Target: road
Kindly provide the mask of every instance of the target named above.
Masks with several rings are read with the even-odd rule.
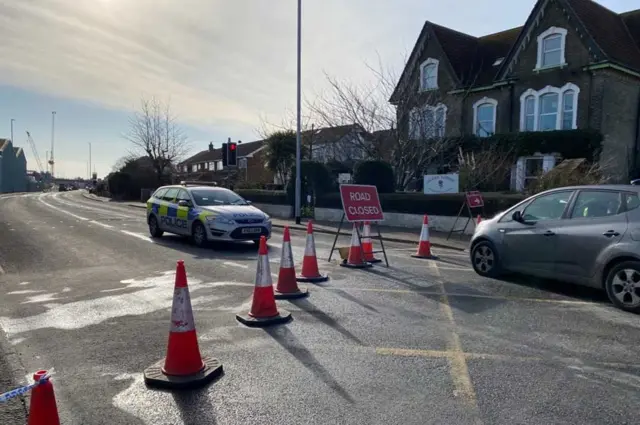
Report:
[[[321,269],[332,276],[327,284],[309,285],[311,296],[304,301],[278,302],[295,316],[289,324],[268,329],[249,329],[237,323],[234,314],[249,310],[257,255],[254,245],[216,245],[202,250],[175,236],[152,242],[145,226],[144,210],[86,199],[77,192],[0,197],[0,281],[0,323],[10,350],[18,355],[23,367],[21,379],[40,368],[55,368],[54,385],[63,424],[175,425],[180,424],[504,424],[637,424],[637,397],[640,386],[640,318],[614,309],[599,292],[531,279],[514,278],[509,282],[481,278],[473,273],[463,252],[439,250],[440,261],[412,259],[413,245],[388,243],[390,269],[380,266],[368,271],[345,269],[326,261],[332,241],[331,235],[315,235]],[[145,388],[141,371],[165,355],[175,262],[185,259],[201,351],[221,360],[226,374],[205,389],[184,393],[161,392]],[[282,235],[277,228],[270,242],[271,272],[277,273]],[[304,233],[292,234],[294,258],[300,263],[304,248]]]

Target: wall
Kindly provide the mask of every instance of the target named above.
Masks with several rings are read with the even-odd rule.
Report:
[[[424,215],[395,213],[385,213],[385,220],[383,224],[389,226],[406,228],[414,230],[418,232],[421,228]],[[260,209],[274,218],[287,219],[291,219],[291,206],[281,205],[263,204],[253,203],[255,207]],[[457,217],[429,215],[429,228],[434,231],[449,232],[454,224]],[[338,223],[342,217],[342,210],[323,208],[315,208],[315,220],[322,222],[334,222]],[[472,235],[475,227],[473,219],[467,227],[465,234]],[[463,229],[466,219],[462,218],[457,221],[456,230]]]

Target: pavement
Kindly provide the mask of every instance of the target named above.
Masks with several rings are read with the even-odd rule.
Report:
[[[640,373],[637,351],[640,341],[638,317],[613,308],[600,291],[516,276],[506,281],[478,277],[469,266],[467,254],[453,249],[434,249],[440,261],[411,259],[415,247],[404,243],[388,242],[389,268],[378,265],[368,270],[350,270],[326,261],[333,240],[330,234],[317,233],[315,239],[320,268],[331,276],[329,283],[304,285],[311,292],[307,300],[277,302],[295,317],[291,323],[267,329],[249,329],[236,322],[235,314],[249,311],[254,282],[257,254],[254,244],[216,244],[199,249],[178,237],[149,238],[143,211],[125,205],[93,201],[76,192],[31,194],[0,198],[0,326],[11,350],[24,367],[14,384],[27,383],[28,372],[55,367],[54,385],[62,424],[132,425],[357,424],[475,425],[636,424]],[[145,388],[141,371],[165,355],[176,260],[185,260],[201,352],[220,359],[226,373],[213,384],[197,391],[169,392]],[[270,241],[271,273],[277,273],[282,235],[278,228]],[[298,265],[304,253],[304,233],[292,234],[293,255]]]
[[[404,243],[412,244],[417,246],[421,230],[420,228],[412,229],[388,226],[380,226],[372,225],[372,235],[377,238],[379,231],[384,241]],[[441,232],[430,229],[429,235],[431,246],[464,251],[468,249],[470,239],[469,235],[456,234],[447,239],[447,232]],[[288,220],[272,218],[273,227],[283,228],[288,225],[291,231],[299,231],[306,232],[306,219],[302,219],[302,224],[298,225],[292,220]],[[314,219],[313,225],[314,229],[314,233],[323,233],[335,235],[339,224],[334,222],[316,221]],[[138,202],[123,202],[113,201],[107,198],[101,197],[83,192],[84,197],[95,201],[117,203],[136,208],[141,208],[146,209],[146,204]],[[349,223],[344,223],[339,235],[351,236],[351,231]]]

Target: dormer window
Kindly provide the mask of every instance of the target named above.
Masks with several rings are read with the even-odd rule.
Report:
[[[565,58],[565,49],[567,30],[562,28],[555,27],[551,27],[539,35],[537,39],[538,47],[536,70],[548,68],[558,67],[566,65]]]
[[[420,69],[420,91],[424,91],[433,90],[438,88],[438,80],[437,82],[439,60],[430,58],[421,64]]]

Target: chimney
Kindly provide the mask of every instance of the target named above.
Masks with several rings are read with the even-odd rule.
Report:
[[[214,147],[213,149],[213,144],[211,141],[209,144],[209,151],[213,151]]]

